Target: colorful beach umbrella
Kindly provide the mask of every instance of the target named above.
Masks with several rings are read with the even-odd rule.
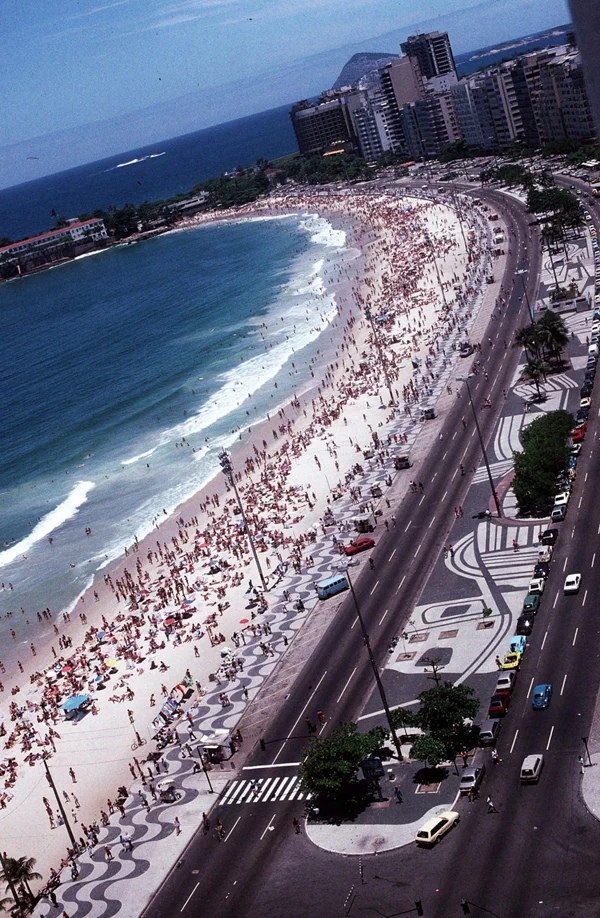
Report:
[[[76,710],[91,699],[89,695],[78,695],[76,696],[72,696],[65,701],[60,707],[65,711],[71,711]]]

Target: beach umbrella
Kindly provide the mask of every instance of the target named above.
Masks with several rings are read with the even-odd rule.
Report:
[[[90,700],[90,695],[78,695],[68,698],[60,707],[65,711],[73,711],[78,709],[85,703]]]
[[[115,659],[110,659],[105,662],[105,665],[109,667],[113,667],[117,666],[117,660]]]
[[[73,671],[73,667],[70,665],[66,665],[62,667],[61,672],[62,673],[69,673]]]
[[[185,600],[182,604],[183,607],[191,605],[193,601],[191,600]]]

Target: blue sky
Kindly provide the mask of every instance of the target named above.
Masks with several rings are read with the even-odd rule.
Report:
[[[287,102],[327,87],[327,82],[315,86],[310,74],[289,63],[358,42],[367,49],[368,39],[426,22],[463,23],[450,35],[456,53],[570,20],[566,0],[411,0],[1,0],[0,12],[3,46],[1,65],[0,151],[13,147],[54,132],[63,131],[64,166],[53,164],[54,169],[75,164],[69,158],[69,130],[95,122],[118,118],[141,109],[164,111],[172,104],[181,107],[188,98],[187,120],[169,122],[169,131],[160,135],[160,115],[154,118],[158,136],[149,138],[147,126],[138,138],[119,146],[117,133],[111,143],[113,152]],[[378,47],[376,43],[370,50],[399,51],[398,46]],[[464,29],[465,13],[473,7],[469,28]],[[190,111],[196,97],[197,111]]]

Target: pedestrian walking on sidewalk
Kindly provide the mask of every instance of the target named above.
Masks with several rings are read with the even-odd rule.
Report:
[[[176,816],[173,823],[175,830],[175,832],[177,836],[181,834],[181,827],[179,818]]]
[[[582,756],[578,756],[578,761],[580,768],[580,773],[582,776],[585,772],[585,765],[584,760]]]

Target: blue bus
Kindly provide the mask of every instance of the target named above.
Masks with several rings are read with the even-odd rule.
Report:
[[[344,574],[336,574],[316,584],[317,592],[319,599],[323,600],[328,598],[348,589],[349,585],[347,578]]]

